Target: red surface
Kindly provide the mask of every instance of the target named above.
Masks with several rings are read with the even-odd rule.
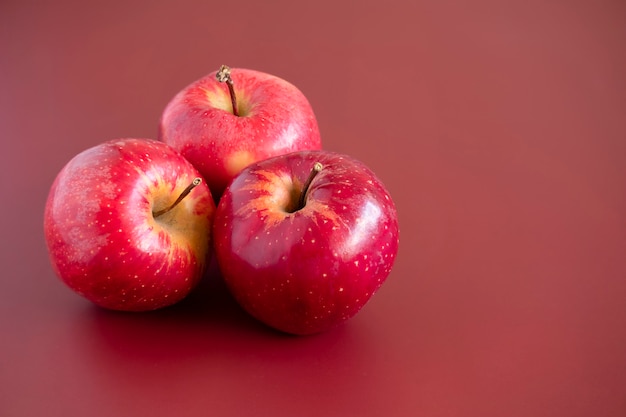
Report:
[[[16,0],[0,2],[0,183],[2,188],[0,310],[0,413],[3,417],[147,415],[398,416],[626,416],[626,61],[626,3],[619,1],[432,1],[340,2],[240,1],[227,4],[202,1],[154,2],[52,2],[35,6]],[[397,264],[386,284],[358,316],[340,328],[312,338],[284,337],[256,323],[237,307],[218,282],[207,283],[179,306],[152,314],[130,315],[101,311],[73,294],[54,277],[46,255],[42,229],[43,204],[54,176],[74,154],[103,140],[128,136],[156,136],[159,115],[174,92],[222,64],[257,69],[286,78],[306,93],[316,112],[326,148],[353,155],[368,164],[387,185],[399,208],[401,241]]]

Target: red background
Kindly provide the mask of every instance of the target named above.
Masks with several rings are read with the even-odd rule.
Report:
[[[190,1],[74,1],[36,2],[4,0],[0,3],[1,276],[0,284],[0,416],[253,416],[625,416],[626,408],[626,3],[619,0],[443,1]],[[256,323],[240,310],[218,282],[206,284],[180,305],[157,313],[131,315],[101,311],[68,290],[54,277],[47,258],[42,229],[43,206],[53,177],[73,155],[104,140],[122,137],[155,137],[158,118],[166,103],[179,89],[223,64],[260,70],[289,79],[307,95],[316,112],[326,148],[353,155],[371,167],[387,185],[400,211],[401,244],[397,263],[386,284],[357,317],[331,332],[303,338],[281,336]]]

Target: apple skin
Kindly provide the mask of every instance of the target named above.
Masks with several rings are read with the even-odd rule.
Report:
[[[173,97],[164,110],[159,125],[159,139],[173,147],[192,163],[207,180],[214,197],[218,200],[227,185],[240,170],[251,163],[293,151],[321,149],[321,138],[316,118],[308,100],[298,88],[281,78],[265,73],[248,69],[232,68],[231,75],[240,116],[234,116],[228,86],[216,79],[216,71],[190,84]]]
[[[362,163],[350,157],[326,151],[300,151],[258,162],[242,170],[225,191],[218,206],[213,227],[215,253],[223,278],[239,304],[250,314],[269,326],[284,332],[299,335],[313,334],[327,330],[354,316],[381,286],[390,273],[398,251],[399,239],[397,210],[388,192],[374,173]],[[298,197],[316,161],[324,166],[311,183],[304,207],[296,211]]]
[[[127,311],[148,311],[171,305],[183,299],[199,281],[210,258],[210,232],[216,205],[205,182],[201,182],[172,210],[155,218],[153,212],[169,207],[181,193],[199,174],[195,168],[179,154],[163,143],[155,140],[130,138],[106,142],[81,152],[69,161],[57,176],[50,189],[44,212],[44,232],[52,266],[58,277],[74,291],[96,304],[109,309]]]

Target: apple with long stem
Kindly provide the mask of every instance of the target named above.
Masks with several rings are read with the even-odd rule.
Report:
[[[301,335],[324,331],[354,316],[381,286],[390,273],[398,251],[399,237],[397,211],[391,196],[376,175],[362,163],[348,156],[326,151],[300,151],[254,163],[241,171],[224,192],[217,209],[213,229],[215,253],[224,280],[240,305],[253,316],[267,325],[284,332]]]
[[[214,199],[198,171],[178,153],[162,142],[145,139],[120,139],[106,142],[86,150],[72,158],[60,171],[51,187],[45,207],[44,230],[52,266],[59,278],[73,290],[96,304],[109,309],[129,311],[153,310],[173,304],[184,298],[199,282],[210,256],[210,235],[215,206]]]
[[[278,77],[254,70],[222,66],[220,69],[190,84],[174,96],[164,109],[159,126],[159,139],[176,149],[192,163],[207,180],[214,196],[217,200],[232,178],[246,166],[254,162],[294,151],[321,149],[321,140],[318,125],[310,103],[301,91],[292,84]]]

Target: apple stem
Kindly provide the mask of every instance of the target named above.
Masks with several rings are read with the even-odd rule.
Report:
[[[313,167],[308,177],[303,186],[300,196],[298,204],[298,210],[301,209],[305,206],[309,188],[313,180],[319,172],[323,169],[323,165],[319,162],[316,162]]]
[[[192,190],[202,182],[201,178],[197,177],[184,189],[174,203],[173,203],[168,207],[159,211],[153,212],[153,217],[156,218],[168,212],[178,205]]]
[[[235,93],[232,79],[230,73],[230,67],[226,66],[227,65],[222,65],[216,74],[216,77],[219,82],[224,82],[227,84],[230,95],[232,106],[234,116],[239,116],[237,105],[236,97]]]

